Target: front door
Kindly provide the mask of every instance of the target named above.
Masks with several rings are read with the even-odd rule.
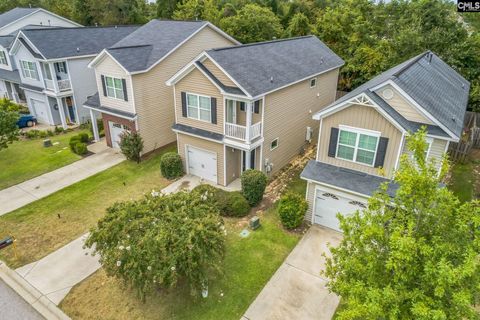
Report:
[[[255,169],[255,163],[256,153],[256,149],[255,149],[250,152],[250,168],[246,168],[246,152],[244,151],[242,151],[242,172],[248,169]]]
[[[70,121],[70,122],[75,123],[76,121],[76,117],[75,108],[73,104],[73,100],[72,97],[66,97],[65,99],[65,103],[67,107],[69,117]]]

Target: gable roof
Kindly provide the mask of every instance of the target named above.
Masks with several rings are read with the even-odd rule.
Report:
[[[41,10],[38,8],[23,8],[17,7],[1,14],[0,15],[0,29],[22,18],[35,12]]]
[[[30,42],[45,59],[54,59],[72,57],[78,56],[95,55],[102,51],[105,48],[113,44],[136,30],[139,26],[111,26],[109,27],[81,27],[67,28],[61,27],[37,29],[39,28],[24,29],[20,31],[18,36],[21,41],[23,37],[28,38],[28,43],[22,42],[28,47]]]
[[[248,96],[255,97],[279,89],[285,86],[342,66],[345,62],[314,35],[294,38],[277,40],[209,50],[205,53],[228,74]]]
[[[365,94],[384,109],[392,108],[387,101],[374,93],[375,89],[389,82],[393,84],[406,94],[416,104],[435,119],[439,126],[429,126],[431,130],[443,135],[458,139],[462,134],[464,118],[468,102],[470,83],[433,53],[430,50],[408,60],[384,72],[345,95],[317,114],[325,113],[339,105],[361,94]],[[408,130],[419,125],[405,119],[397,111],[396,120],[403,123],[403,127]]]
[[[180,21],[160,20],[154,19],[136,30],[126,37],[108,48],[106,51],[128,72],[142,72],[148,70],[196,33],[205,27],[209,26],[226,37],[235,42],[235,40],[227,35],[207,21]]]

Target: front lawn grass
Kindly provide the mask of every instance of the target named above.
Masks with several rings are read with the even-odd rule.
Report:
[[[43,174],[54,170],[81,159],[82,157],[72,152],[69,147],[69,141],[71,137],[82,132],[88,132],[88,130],[74,130],[74,131],[50,137],[47,137],[54,143],[59,143],[47,148],[43,147],[43,139],[21,140],[8,145],[8,148],[0,151],[0,190],[33,178]]]
[[[107,207],[118,201],[122,201],[140,197],[144,193],[149,192],[153,189],[160,190],[170,182],[161,176],[159,164],[160,157],[164,152],[175,151],[175,146],[171,145],[153,154],[139,164],[129,161],[125,161],[113,167],[59,191],[49,196],[0,217],[0,238],[11,234],[17,239],[16,244],[17,258],[12,247],[0,251],[0,259],[5,261],[11,267],[15,268],[35,261],[43,257],[70,242],[88,231],[104,214]]]
[[[474,191],[475,177],[473,173],[474,164],[469,161],[465,163],[458,163],[453,166],[451,170],[451,180],[449,185],[449,189],[458,197],[461,202],[466,202],[472,200],[474,195]]]
[[[134,291],[123,286],[120,280],[106,276],[102,268],[73,289],[61,304],[61,308],[73,319],[216,319],[239,319],[299,240],[299,235],[287,232],[282,229],[274,206],[265,212],[261,217],[262,227],[256,231],[252,231],[247,238],[241,238],[239,234],[242,229],[246,227],[246,222],[238,219],[225,219],[228,232],[226,247],[226,254],[224,262],[224,275],[209,284],[209,297],[205,299],[199,298],[195,299],[190,296],[189,289],[184,285],[168,291],[160,291],[147,298],[145,303],[138,299]]]

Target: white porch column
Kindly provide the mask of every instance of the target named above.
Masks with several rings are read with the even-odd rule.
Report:
[[[247,143],[250,143],[251,137],[252,116],[252,104],[253,103],[249,102],[247,103],[246,104],[246,139]]]
[[[92,109],[90,109],[90,114],[92,125],[93,133],[94,137],[94,141],[96,142],[100,141],[98,126],[97,119],[95,113],[96,112]]]
[[[61,121],[63,129],[67,129],[67,125],[65,112],[63,104],[62,98],[58,97],[56,99],[59,111]]]
[[[13,82],[10,82],[10,85],[12,90],[12,94],[14,102],[18,104],[19,103],[20,103],[18,92],[16,90],[15,86]]]
[[[251,169],[251,151],[245,151],[245,166],[246,170]]]
[[[56,92],[59,92],[58,82],[56,76],[56,72],[53,66],[53,63],[48,63],[48,67],[49,67],[52,80],[51,80],[53,84],[55,93]]]

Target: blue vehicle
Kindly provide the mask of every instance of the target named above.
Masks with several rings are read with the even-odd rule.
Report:
[[[17,125],[19,128],[32,127],[32,126],[37,124],[37,118],[32,115],[22,115],[19,120],[18,119]]]

